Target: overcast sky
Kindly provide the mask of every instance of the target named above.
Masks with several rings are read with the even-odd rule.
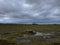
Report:
[[[39,23],[60,23],[60,0],[0,0],[0,23],[30,23],[34,22]]]

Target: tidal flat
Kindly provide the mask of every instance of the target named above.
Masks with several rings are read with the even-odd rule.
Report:
[[[40,24],[42,25],[38,24],[0,24],[0,45],[60,45],[60,24]]]

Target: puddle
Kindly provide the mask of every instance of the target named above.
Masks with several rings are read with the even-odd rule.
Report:
[[[32,41],[24,39],[23,39],[19,41],[21,42],[19,43],[28,43],[28,44]]]
[[[28,39],[25,39],[22,37],[15,37],[12,39],[18,43],[29,43],[32,42]]]

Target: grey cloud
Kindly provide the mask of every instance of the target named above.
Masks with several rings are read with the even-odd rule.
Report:
[[[58,0],[0,0],[0,22],[3,23],[30,23],[35,22],[48,23],[56,23],[54,22],[59,23],[60,21],[60,1]]]

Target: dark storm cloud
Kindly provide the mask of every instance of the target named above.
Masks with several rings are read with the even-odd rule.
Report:
[[[60,23],[60,0],[0,0],[0,22],[3,23],[29,23],[36,22],[39,23],[37,22],[42,23]]]

